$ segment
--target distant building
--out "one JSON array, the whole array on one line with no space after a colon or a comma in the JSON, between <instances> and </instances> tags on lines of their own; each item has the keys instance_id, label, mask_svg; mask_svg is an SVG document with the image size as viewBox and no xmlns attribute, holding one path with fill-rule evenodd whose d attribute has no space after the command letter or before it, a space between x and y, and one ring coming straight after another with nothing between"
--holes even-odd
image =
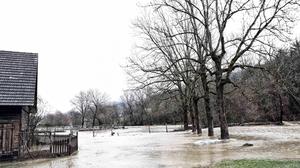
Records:
<instances>
[{"instance_id":1,"label":"distant building","mask_svg":"<svg viewBox=\"0 0 300 168\"><path fill-rule=\"evenodd\" d=\"M36 111L37 101L37 89L38 67L38 54L34 53L17 52L5 51L0 51L0 157L18 156L20 153L22 148L21 145L24 140L21 135L21 132L25 132L28 128L27 126L29 113Z\"/></svg>"}]
</instances>

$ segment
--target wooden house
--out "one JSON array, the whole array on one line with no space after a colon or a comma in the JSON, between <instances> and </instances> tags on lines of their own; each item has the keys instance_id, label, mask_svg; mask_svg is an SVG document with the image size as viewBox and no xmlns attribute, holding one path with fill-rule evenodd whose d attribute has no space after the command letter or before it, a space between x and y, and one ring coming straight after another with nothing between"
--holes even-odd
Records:
<instances>
[{"instance_id":1,"label":"wooden house","mask_svg":"<svg viewBox=\"0 0 300 168\"><path fill-rule=\"evenodd\" d=\"M22 141L21 132L25 131L29 128L27 127L28 121L28 117L30 113L36 111L37 99L37 88L38 66L38 54L34 53L17 52L5 51L0 51L0 158L5 157L14 156L18 156L20 153Z\"/></svg>"}]
</instances>

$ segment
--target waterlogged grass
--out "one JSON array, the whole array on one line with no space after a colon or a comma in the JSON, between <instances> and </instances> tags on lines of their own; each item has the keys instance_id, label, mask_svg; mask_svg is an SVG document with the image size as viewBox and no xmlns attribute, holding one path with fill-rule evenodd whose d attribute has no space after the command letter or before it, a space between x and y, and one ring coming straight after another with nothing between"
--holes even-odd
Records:
<instances>
[{"instance_id":1,"label":"waterlogged grass","mask_svg":"<svg viewBox=\"0 0 300 168\"><path fill-rule=\"evenodd\" d=\"M227 161L223 161L216 165L215 168L300 168L300 161L285 161L267 160L231 160Z\"/></svg>"}]
</instances>

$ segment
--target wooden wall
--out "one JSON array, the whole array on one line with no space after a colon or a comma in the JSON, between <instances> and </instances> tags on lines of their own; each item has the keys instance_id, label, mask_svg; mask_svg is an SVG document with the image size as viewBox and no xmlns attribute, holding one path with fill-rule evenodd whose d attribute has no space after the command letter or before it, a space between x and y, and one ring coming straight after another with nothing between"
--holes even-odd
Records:
<instances>
[{"instance_id":1,"label":"wooden wall","mask_svg":"<svg viewBox=\"0 0 300 168\"><path fill-rule=\"evenodd\" d=\"M12 151L18 151L19 147L19 143L20 139L19 136L21 128L21 118L22 107L20 106L0 106L0 149L3 153L4 150L8 150L7 146L11 146Z\"/></svg>"}]
</instances>

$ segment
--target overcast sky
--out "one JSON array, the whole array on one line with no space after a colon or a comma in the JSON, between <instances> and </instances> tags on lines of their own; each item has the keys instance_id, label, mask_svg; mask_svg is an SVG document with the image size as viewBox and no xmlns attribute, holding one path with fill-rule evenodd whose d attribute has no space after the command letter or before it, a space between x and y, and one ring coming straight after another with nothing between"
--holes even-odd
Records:
<instances>
[{"instance_id":1,"label":"overcast sky","mask_svg":"<svg viewBox=\"0 0 300 168\"><path fill-rule=\"evenodd\" d=\"M132 21L137 17L138 9L136 0L101 1L97 0L51 0L47 1L35 0L9 0L0 2L0 18L1 22L0 31L0 50L6 50L13 51L34 52L39 54L39 68L38 93L52 106L52 110L68 111L71 107L70 100L81 90L86 90L90 88L97 88L101 91L106 92L110 95L112 101L117 101L122 93L122 90L126 88L126 75L120 67L120 65L124 65L125 58L129 56L132 48L134 44L133 40Z\"/></svg>"},{"instance_id":2,"label":"overcast sky","mask_svg":"<svg viewBox=\"0 0 300 168\"><path fill-rule=\"evenodd\" d=\"M13 51L34 52L39 54L39 69L38 92L51 106L53 111L60 110L64 112L71 109L70 100L81 90L86 90L90 88L96 88L110 95L112 101L118 101L123 89L127 89L126 76L120 66L125 64L125 58L130 55L134 44L133 32L131 23L139 14L137 4L138 0L116 0L112 1L108 0L104 1L96 0L50 0L46 1L36 0L4 0L0 2L0 50L6 50ZM297 26L295 32L298 36L300 26Z\"/></svg>"}]
</instances>

